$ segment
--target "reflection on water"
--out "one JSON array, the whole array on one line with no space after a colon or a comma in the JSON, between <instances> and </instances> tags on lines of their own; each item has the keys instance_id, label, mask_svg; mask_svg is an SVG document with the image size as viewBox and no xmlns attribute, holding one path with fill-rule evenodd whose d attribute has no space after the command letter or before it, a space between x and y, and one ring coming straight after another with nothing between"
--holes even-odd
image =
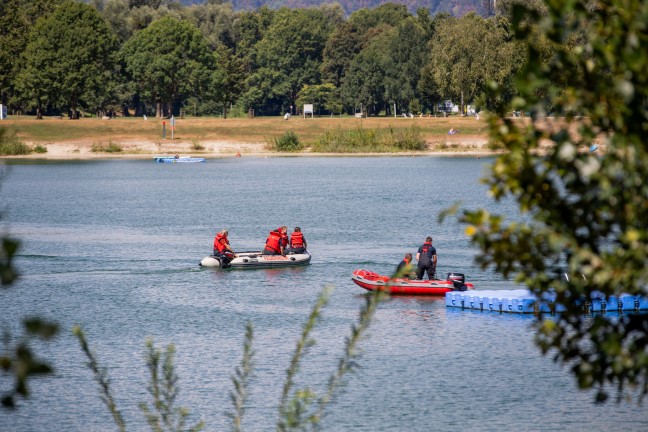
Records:
<instances>
[{"instance_id":1,"label":"reflection on water","mask_svg":"<svg viewBox=\"0 0 648 432\"><path fill-rule=\"evenodd\" d=\"M58 319L64 330L56 342L37 346L42 355L53 360L58 374L32 382L33 397L15 412L0 411L0 431L99 431L115 429L69 328L82 324L102 366L107 366L117 401L130 430L147 430L146 422L136 405L147 400L143 341L151 335L159 346L174 342L181 389L177 405L191 408L192 420L204 419L208 430L228 430L230 377L241 358L245 325L249 320L255 327L255 371L243 427L252 431L274 430L278 400L292 351L317 297L327 284L334 287L296 381L297 388L308 387L321 394L342 353L345 341L365 301L365 291L350 280L354 269L365 268L383 274L391 273L406 252L415 253L425 237L432 234L439 254L438 274L460 271L479 289L505 289L517 287L473 263L475 252L454 220L438 225L437 214L458 200L469 206L485 206L515 219L513 203L491 204L478 180L488 159L452 158L281 158L259 159L243 157L197 164L158 164L148 161L111 161L13 165L0 193L7 206L4 222L23 243L17 263L23 277L12 289L0 292L3 309L0 325L15 332L22 316L37 315ZM362 345L358 373L352 374L324 420L324 430L374 431L569 430L648 430L648 420L642 410L626 405L593 406L591 394L580 392L567 372L540 355L532 342L531 317L447 309L442 298L394 296L381 305ZM310 266L284 269L240 270L203 269L197 263L211 251L215 231L227 227L234 250L259 249L271 229L283 225L302 227L313 257Z\"/></svg>"}]
</instances>

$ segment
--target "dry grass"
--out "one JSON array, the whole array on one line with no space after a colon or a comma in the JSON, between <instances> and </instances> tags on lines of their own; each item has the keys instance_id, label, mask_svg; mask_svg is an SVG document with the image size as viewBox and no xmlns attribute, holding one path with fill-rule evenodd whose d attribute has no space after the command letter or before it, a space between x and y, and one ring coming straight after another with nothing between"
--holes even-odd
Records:
<instances>
[{"instance_id":1,"label":"dry grass","mask_svg":"<svg viewBox=\"0 0 648 432\"><path fill-rule=\"evenodd\" d=\"M118 118L107 120L96 118L83 118L79 120L52 118L37 120L33 117L11 116L0 125L15 129L19 138L25 143L32 146L40 145L47 149L46 155L39 155L50 159L68 158L125 157L147 157L153 154L197 154L216 157L225 155L244 154L273 154L269 144L292 130L304 146L303 154L312 154L311 146L332 130L355 130L359 129L381 131L410 129L415 126L428 147L428 153L493 153L487 147L488 140L486 120L472 117L431 117L401 118L385 117L360 119L352 117L291 118L285 121L283 117L235 118L196 118L176 119L176 129L172 141L169 119ZM92 145L97 142L110 142L124 149L117 154L91 152ZM452 127L462 132L451 137L447 131ZM166 139L162 138L163 121L166 127Z\"/></svg>"},{"instance_id":2,"label":"dry grass","mask_svg":"<svg viewBox=\"0 0 648 432\"><path fill-rule=\"evenodd\" d=\"M328 130L336 128L351 129L362 127L366 129L375 129L402 128L414 125L419 127L424 138L431 141L439 141L438 137L446 135L451 126L465 134L487 136L486 122L471 117L429 118L375 118L359 119L351 117L327 117L308 119L293 117L287 121L280 117L263 117L252 119L191 118L177 119L174 138L182 140L194 140L198 137L205 141L217 140L235 142L267 142L283 135L291 129L306 143L310 143L323 135ZM27 142L38 143L109 139L118 142L124 140L156 141L162 138L162 123L166 121L167 139L171 136L169 120L133 118L117 118L109 120L94 118L75 120L48 118L37 120L32 117L12 117L2 123L16 128L19 138Z\"/></svg>"}]
</instances>

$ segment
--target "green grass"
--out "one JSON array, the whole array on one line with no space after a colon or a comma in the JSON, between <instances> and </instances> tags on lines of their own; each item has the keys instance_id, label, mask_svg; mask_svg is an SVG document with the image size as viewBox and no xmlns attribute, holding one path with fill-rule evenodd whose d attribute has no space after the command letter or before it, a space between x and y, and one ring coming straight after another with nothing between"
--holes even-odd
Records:
<instances>
[{"instance_id":1,"label":"green grass","mask_svg":"<svg viewBox=\"0 0 648 432\"><path fill-rule=\"evenodd\" d=\"M26 155L31 153L31 149L20 140L17 135L15 130L7 130L3 128L0 128L0 155L4 156L19 155Z\"/></svg>"},{"instance_id":2,"label":"green grass","mask_svg":"<svg viewBox=\"0 0 648 432\"><path fill-rule=\"evenodd\" d=\"M123 150L122 146L118 145L111 141L106 145L103 145L101 141L97 142L99 143L94 142L91 148L91 152L98 152L115 153L122 152Z\"/></svg>"},{"instance_id":3,"label":"green grass","mask_svg":"<svg viewBox=\"0 0 648 432\"><path fill-rule=\"evenodd\" d=\"M316 152L331 153L399 152L406 151L422 151L427 149L427 145L422 137L421 132L419 127L415 126L404 128L394 128L390 125L388 129L367 129L361 126L354 129L343 129L339 127L325 132L323 136L313 144L312 150Z\"/></svg>"}]
</instances>

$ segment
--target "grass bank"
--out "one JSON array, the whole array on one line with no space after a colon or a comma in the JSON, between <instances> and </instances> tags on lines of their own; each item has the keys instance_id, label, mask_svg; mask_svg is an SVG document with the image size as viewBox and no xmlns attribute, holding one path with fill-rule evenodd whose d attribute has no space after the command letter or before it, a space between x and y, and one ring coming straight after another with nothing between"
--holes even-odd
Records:
<instances>
[{"instance_id":1,"label":"grass bank","mask_svg":"<svg viewBox=\"0 0 648 432\"><path fill-rule=\"evenodd\" d=\"M77 154L100 143L111 143L122 148L121 154L173 152L216 153L214 143L232 144L227 151L235 150L238 144L251 144L264 151L272 151L272 144L288 134L295 134L304 151L345 153L349 152L440 151L460 150L464 148L487 152L487 124L483 119L479 120L472 117L406 118L383 117L379 118L332 117L306 118L293 117L285 121L283 117L263 117L251 119L193 118L177 119L172 141L169 119L117 118L106 120L95 118L83 118L75 121L64 118L45 118L41 120L26 116L11 116L0 123L0 127L11 128L22 142L33 147L39 145L49 149L53 146L65 144L77 146ZM450 136L447 131L451 128L461 130L459 134ZM372 136L381 137L378 143L369 141ZM356 142L366 143L362 149L357 148ZM166 138L162 137L163 126L166 131Z\"/></svg>"}]
</instances>

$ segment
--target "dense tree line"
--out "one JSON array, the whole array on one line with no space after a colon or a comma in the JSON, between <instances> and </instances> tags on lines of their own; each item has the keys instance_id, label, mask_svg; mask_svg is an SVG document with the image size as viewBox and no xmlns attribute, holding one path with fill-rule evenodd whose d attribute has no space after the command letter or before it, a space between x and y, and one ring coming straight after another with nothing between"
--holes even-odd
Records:
<instances>
[{"instance_id":1,"label":"dense tree line","mask_svg":"<svg viewBox=\"0 0 648 432\"><path fill-rule=\"evenodd\" d=\"M95 114L113 112L128 115L155 114L159 116L177 115L181 111L196 115L228 115L231 109L243 114L252 108L257 115L276 115L295 110L304 103L314 103L318 113L353 113L361 109L369 115L434 112L440 101L450 99L463 107L468 104L489 110L494 102L487 97L489 87L512 88L512 76L526 62L520 43L513 41L508 17L502 13L486 18L473 13L458 17L443 13L432 16L426 8L411 14L406 5L387 3L373 9L361 9L347 16L338 4L313 8L272 10L265 7L252 11L235 11L230 3L214 0L188 6L174 1L154 0L35 0L17 0L1 3L0 23L5 31L0 37L0 99L11 111L37 114L68 114L75 119L80 112ZM513 91L498 94L511 101ZM508 2L498 2L504 12Z\"/></svg>"}]
</instances>

